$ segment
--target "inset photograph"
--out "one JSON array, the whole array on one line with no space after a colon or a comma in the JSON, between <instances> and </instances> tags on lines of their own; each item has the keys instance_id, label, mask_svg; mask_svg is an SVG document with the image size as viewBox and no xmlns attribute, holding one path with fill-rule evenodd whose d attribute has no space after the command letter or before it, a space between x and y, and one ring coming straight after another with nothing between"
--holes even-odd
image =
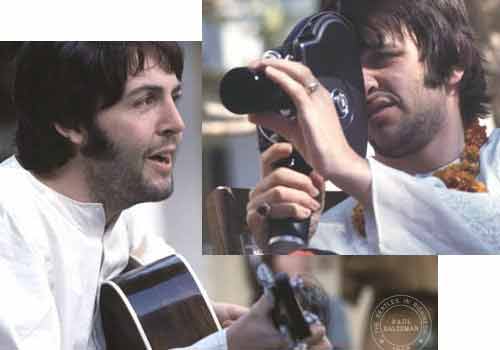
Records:
<instances>
[{"instance_id":1,"label":"inset photograph","mask_svg":"<svg viewBox=\"0 0 500 350\"><path fill-rule=\"evenodd\" d=\"M438 348L438 285L437 278L438 258L434 256L408 256L404 257L316 256L312 257L275 255L238 257L232 256L206 256L207 266L215 272L206 281L207 293L212 300L233 303L250 307L250 312L258 307L263 294L271 294L276 298L272 314L272 322L284 334L295 340L296 345L300 342L301 324L309 319L318 319L323 326L331 349L390 350L394 349L427 350ZM296 306L302 310L303 320L300 313L292 311ZM266 339L255 340L255 349L259 349L258 344ZM311 345L311 349L316 349L321 345ZM292 293L286 292L291 285ZM209 276L201 276L202 281Z\"/></svg>"},{"instance_id":2,"label":"inset photograph","mask_svg":"<svg viewBox=\"0 0 500 350\"><path fill-rule=\"evenodd\" d=\"M0 320L0 349L156 349L159 341L169 340L158 348L167 349L191 345L214 333L208 342L216 345L226 337L216 326L203 334L193 330L175 340L169 336L186 325L171 320L162 313L158 320L156 310L182 296L189 299L182 288L185 281L193 287L195 279L164 272L188 263L196 270L202 270L201 243L201 42L38 42L0 42L0 156L0 275L3 280ZM157 329L161 330L159 339L151 335ZM145 299L135 298L140 290ZM171 276L174 282L161 284ZM173 292L166 287L174 285Z\"/></svg>"},{"instance_id":3,"label":"inset photograph","mask_svg":"<svg viewBox=\"0 0 500 350\"><path fill-rule=\"evenodd\" d=\"M453 1L284 1L240 1L204 3L203 82L203 193L204 199L203 254L288 254L299 251L314 254L375 255L494 254L500 252L500 199L496 189L500 183L499 134L495 127L500 103L497 91L500 86L498 30L495 25L500 4Z\"/></svg>"}]
</instances>

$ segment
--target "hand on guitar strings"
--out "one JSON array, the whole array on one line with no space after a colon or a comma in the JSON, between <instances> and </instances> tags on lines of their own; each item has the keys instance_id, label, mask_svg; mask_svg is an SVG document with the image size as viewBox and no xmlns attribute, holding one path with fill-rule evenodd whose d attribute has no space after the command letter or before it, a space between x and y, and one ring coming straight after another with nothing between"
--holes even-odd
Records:
<instances>
[{"instance_id":1,"label":"hand on guitar strings","mask_svg":"<svg viewBox=\"0 0 500 350\"><path fill-rule=\"evenodd\" d=\"M311 325L310 327L312 336L305 340L306 345L309 350L332 350L333 348L331 344L326 335L326 330L324 326L320 322Z\"/></svg>"},{"instance_id":2,"label":"hand on guitar strings","mask_svg":"<svg viewBox=\"0 0 500 350\"><path fill-rule=\"evenodd\" d=\"M250 308L249 312L240 317L237 321L233 322L227 330L227 334L228 350L249 350L268 349L285 350L289 349L288 339L276 329L271 319L270 314L275 302L271 294L266 293ZM332 350L331 345L326 336L326 331L324 326L319 321L312 324L310 329L312 335L304 341L309 350Z\"/></svg>"},{"instance_id":3,"label":"hand on guitar strings","mask_svg":"<svg viewBox=\"0 0 500 350\"><path fill-rule=\"evenodd\" d=\"M227 303L214 302L213 305L216 315L220 323L222 324L223 328L227 328L231 325L241 317L249 312L249 308L238 305Z\"/></svg>"}]
</instances>

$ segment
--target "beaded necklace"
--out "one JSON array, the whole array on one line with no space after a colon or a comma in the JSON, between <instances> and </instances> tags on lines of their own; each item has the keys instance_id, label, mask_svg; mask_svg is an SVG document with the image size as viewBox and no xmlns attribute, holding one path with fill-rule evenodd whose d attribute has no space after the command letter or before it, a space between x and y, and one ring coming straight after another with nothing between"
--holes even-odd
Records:
<instances>
[{"instance_id":1,"label":"beaded necklace","mask_svg":"<svg viewBox=\"0 0 500 350\"><path fill-rule=\"evenodd\" d=\"M433 173L432 175L441 179L448 188L466 192L488 192L485 184L475 179L479 173L480 165L480 148L487 142L486 127L480 126L477 117L465 131L465 147L459 157L460 161L449 165ZM362 204L358 203L353 209L352 218L353 225L362 236L366 237L364 217L364 209Z\"/></svg>"}]
</instances>

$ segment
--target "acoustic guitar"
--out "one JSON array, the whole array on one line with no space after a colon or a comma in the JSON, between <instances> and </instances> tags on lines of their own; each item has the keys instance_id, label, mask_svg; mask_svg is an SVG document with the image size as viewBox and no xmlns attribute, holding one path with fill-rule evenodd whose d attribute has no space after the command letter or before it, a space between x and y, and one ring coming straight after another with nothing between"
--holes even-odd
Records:
<instances>
[{"instance_id":1,"label":"acoustic guitar","mask_svg":"<svg viewBox=\"0 0 500 350\"><path fill-rule=\"evenodd\" d=\"M100 304L103 327L108 350L162 350L188 346L205 337L221 329L214 311L204 290L187 262L180 255L172 255L146 266L141 266L131 260L130 265L136 265L123 274L109 281L104 282L101 288ZM260 257L254 256L251 264L255 269L260 284L274 296L274 306L270 316L276 328L287 337L291 348L311 335L308 323L296 293L300 294L302 288L298 279L290 279L287 274L281 273L274 274Z\"/></svg>"},{"instance_id":2,"label":"acoustic guitar","mask_svg":"<svg viewBox=\"0 0 500 350\"><path fill-rule=\"evenodd\" d=\"M135 268L109 281L104 282L101 288L100 306L104 331L108 350L162 350L188 346L205 337L221 329L207 295L187 262L180 255L172 255L149 265Z\"/></svg>"}]
</instances>

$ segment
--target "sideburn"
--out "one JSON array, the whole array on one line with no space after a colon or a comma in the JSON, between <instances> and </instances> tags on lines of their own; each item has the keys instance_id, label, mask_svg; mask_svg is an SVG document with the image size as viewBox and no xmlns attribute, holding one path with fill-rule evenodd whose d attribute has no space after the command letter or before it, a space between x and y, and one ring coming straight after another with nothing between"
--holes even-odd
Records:
<instances>
[{"instance_id":1,"label":"sideburn","mask_svg":"<svg viewBox=\"0 0 500 350\"><path fill-rule=\"evenodd\" d=\"M87 141L83 147L81 148L81 152L84 156L98 160L112 160L117 156L118 152L114 145L104 130L101 129L96 125L95 120L92 120L86 128L87 134Z\"/></svg>"}]
</instances>

